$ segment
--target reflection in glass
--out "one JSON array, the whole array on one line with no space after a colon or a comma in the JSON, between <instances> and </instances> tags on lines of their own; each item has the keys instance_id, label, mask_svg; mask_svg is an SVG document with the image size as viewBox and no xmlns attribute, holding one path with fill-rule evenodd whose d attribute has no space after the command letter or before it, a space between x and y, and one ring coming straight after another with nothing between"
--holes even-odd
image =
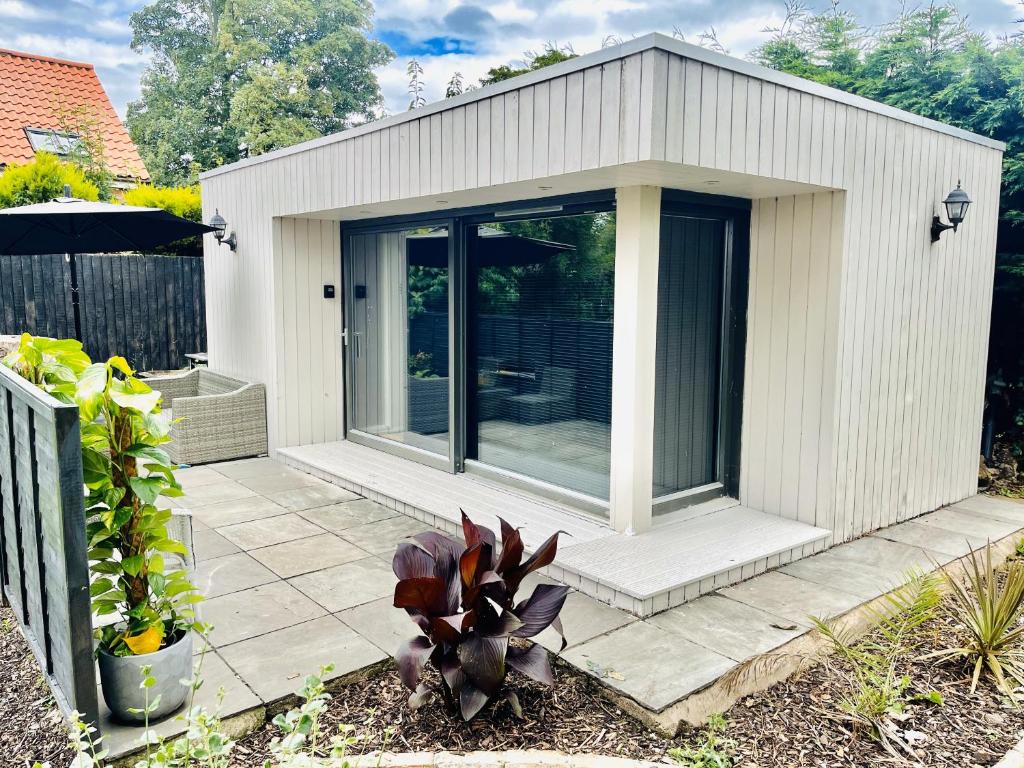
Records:
<instances>
[{"instance_id":1,"label":"reflection in glass","mask_svg":"<svg viewBox=\"0 0 1024 768\"><path fill-rule=\"evenodd\" d=\"M447 456L449 450L448 290L448 232L442 227L351 236L349 243L349 299L351 303L352 395L350 425L357 430Z\"/></svg>"},{"instance_id":2,"label":"reflection in glass","mask_svg":"<svg viewBox=\"0 0 1024 768\"><path fill-rule=\"evenodd\" d=\"M490 222L468 232L469 304L467 319L470 341L467 354L470 368L469 445L481 462L602 499L609 498L609 477L615 222L613 212L515 221Z\"/></svg>"},{"instance_id":3,"label":"reflection in glass","mask_svg":"<svg viewBox=\"0 0 1024 768\"><path fill-rule=\"evenodd\" d=\"M659 268L658 321L656 356L653 494L658 497L712 483L717 477L717 420L722 309L722 281L724 242L724 225L721 221L677 216L662 216Z\"/></svg>"}]
</instances>

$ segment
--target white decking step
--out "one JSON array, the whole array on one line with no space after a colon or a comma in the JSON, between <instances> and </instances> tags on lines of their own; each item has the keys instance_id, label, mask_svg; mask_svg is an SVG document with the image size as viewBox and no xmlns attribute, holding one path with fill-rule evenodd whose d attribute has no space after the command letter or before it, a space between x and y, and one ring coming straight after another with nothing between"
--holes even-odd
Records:
<instances>
[{"instance_id":1,"label":"white decking step","mask_svg":"<svg viewBox=\"0 0 1024 768\"><path fill-rule=\"evenodd\" d=\"M706 593L826 548L830 531L748 509L731 500L721 500L693 510L687 518L656 524L654 529L639 535L617 534L602 521L561 504L463 474L451 474L346 440L329 443L279 449L278 455L284 462L450 532L458 529L461 509L478 523L497 528L498 515L521 529L527 549L533 549L556 530L563 531L558 557L547 574L593 597L643 617L679 605Z\"/></svg>"}]
</instances>

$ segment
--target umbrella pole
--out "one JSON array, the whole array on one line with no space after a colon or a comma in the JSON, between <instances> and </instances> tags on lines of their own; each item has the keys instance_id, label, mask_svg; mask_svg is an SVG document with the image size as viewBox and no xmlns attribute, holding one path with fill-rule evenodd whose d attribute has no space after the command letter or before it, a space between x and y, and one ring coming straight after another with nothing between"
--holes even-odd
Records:
<instances>
[{"instance_id":1,"label":"umbrella pole","mask_svg":"<svg viewBox=\"0 0 1024 768\"><path fill-rule=\"evenodd\" d=\"M69 262L70 272L71 298L74 324L74 338L79 341L83 341L82 336L78 279L76 257L74 253L66 254Z\"/></svg>"}]
</instances>

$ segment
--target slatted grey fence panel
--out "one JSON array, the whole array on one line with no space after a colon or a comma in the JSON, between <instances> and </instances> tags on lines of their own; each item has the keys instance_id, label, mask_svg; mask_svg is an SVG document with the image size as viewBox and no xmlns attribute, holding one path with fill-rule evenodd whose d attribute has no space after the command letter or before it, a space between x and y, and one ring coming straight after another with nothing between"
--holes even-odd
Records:
<instances>
[{"instance_id":1,"label":"slatted grey fence panel","mask_svg":"<svg viewBox=\"0 0 1024 768\"><path fill-rule=\"evenodd\" d=\"M98 723L98 701L92 649L91 620L78 408L60 403L0 365L0 579L4 600L12 607L60 708L66 714L75 709L89 722Z\"/></svg>"},{"instance_id":2,"label":"slatted grey fence panel","mask_svg":"<svg viewBox=\"0 0 1024 768\"><path fill-rule=\"evenodd\" d=\"M139 370L163 370L183 367L186 353L206 350L204 267L202 258L149 255L78 255L78 265L84 347L93 359L104 360L114 354L124 355ZM64 255L0 256L0 334L19 334L23 332L54 337L72 337L74 330L70 293L70 273Z\"/></svg>"}]
</instances>

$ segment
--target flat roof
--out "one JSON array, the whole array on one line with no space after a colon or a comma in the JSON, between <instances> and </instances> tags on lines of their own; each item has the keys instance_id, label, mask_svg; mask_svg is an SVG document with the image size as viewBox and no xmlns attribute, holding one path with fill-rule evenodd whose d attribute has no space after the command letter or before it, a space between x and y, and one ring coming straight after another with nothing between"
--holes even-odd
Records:
<instances>
[{"instance_id":1,"label":"flat roof","mask_svg":"<svg viewBox=\"0 0 1024 768\"><path fill-rule=\"evenodd\" d=\"M214 168L199 175L201 180L291 155L297 154L448 110L541 82L547 81L608 62L653 49L661 50L747 76L786 87L955 137L1001 151L1005 151L1005 143L966 130L809 80L720 53L658 33L651 33L628 41L449 98L335 133Z\"/></svg>"}]
</instances>

